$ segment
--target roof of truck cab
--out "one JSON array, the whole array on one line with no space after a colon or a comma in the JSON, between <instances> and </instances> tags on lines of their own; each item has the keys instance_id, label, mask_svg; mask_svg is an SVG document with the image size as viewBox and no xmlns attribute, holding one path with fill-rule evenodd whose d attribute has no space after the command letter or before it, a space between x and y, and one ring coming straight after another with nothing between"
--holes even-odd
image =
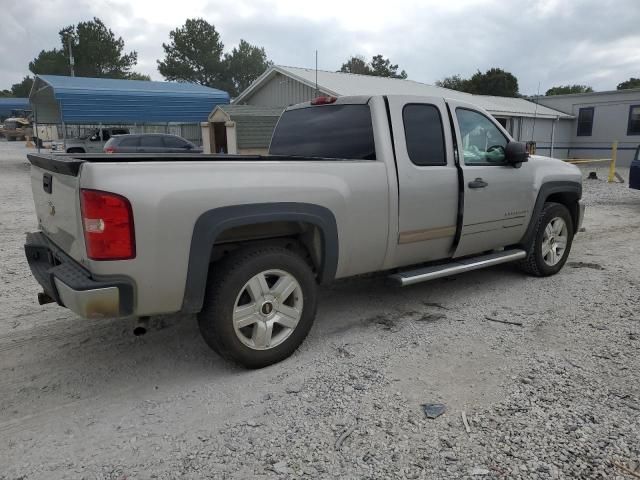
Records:
<instances>
[{"instance_id":1,"label":"roof of truck cab","mask_svg":"<svg viewBox=\"0 0 640 480\"><path fill-rule=\"evenodd\" d=\"M167 82L44 75L36 75L30 98L38 123L96 124L121 123L156 123L177 122L190 123L206 121L209 113L216 105L229 103L230 98L228 92L200 85L183 82Z\"/></svg>"},{"instance_id":2,"label":"roof of truck cab","mask_svg":"<svg viewBox=\"0 0 640 480\"><path fill-rule=\"evenodd\" d=\"M570 115L532 102L522 98L476 95L427 84L411 80L346 73L285 66L272 66L234 100L234 105L250 101L251 96L276 75L283 75L315 89L317 80L317 90L325 94L340 96L379 95L402 95L433 96L463 101L485 109L494 115L549 118L574 118Z\"/></svg>"}]
</instances>

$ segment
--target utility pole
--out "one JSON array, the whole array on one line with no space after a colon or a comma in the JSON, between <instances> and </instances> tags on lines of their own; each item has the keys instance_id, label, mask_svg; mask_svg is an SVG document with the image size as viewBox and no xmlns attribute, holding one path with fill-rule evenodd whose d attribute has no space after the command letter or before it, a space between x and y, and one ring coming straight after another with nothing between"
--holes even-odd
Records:
<instances>
[{"instance_id":1,"label":"utility pole","mask_svg":"<svg viewBox=\"0 0 640 480\"><path fill-rule=\"evenodd\" d=\"M73 39L72 35L67 35L69 53L70 73L71 77L75 77L74 68L74 59L72 49L72 39Z\"/></svg>"}]
</instances>

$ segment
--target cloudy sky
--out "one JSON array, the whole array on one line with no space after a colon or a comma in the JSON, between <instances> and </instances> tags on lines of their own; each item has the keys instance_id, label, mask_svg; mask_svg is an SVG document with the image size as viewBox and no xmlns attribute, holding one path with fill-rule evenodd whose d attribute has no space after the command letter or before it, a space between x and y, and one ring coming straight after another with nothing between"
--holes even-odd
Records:
<instances>
[{"instance_id":1,"label":"cloudy sky","mask_svg":"<svg viewBox=\"0 0 640 480\"><path fill-rule=\"evenodd\" d=\"M297 0L186 0L168 2L159 0L3 0L0 12L0 89L7 88L27 74L28 63L41 50L59 46L58 32L62 27L97 16L125 40L126 49L138 51L138 71L149 74L155 80L163 80L156 68L156 59L162 57L162 42L167 42L170 30L182 25L187 18L202 17L214 24L221 34L226 49L231 49L241 38L265 48L269 58L277 64L313 68L315 50L319 50L319 69L336 70L352 54L373 55L382 53L408 72L410 79L430 83L453 74L470 75L478 69L483 71L494 66L509 70L518 77L521 93L532 94L540 87L541 92L555 85L579 83L591 85L596 90L614 89L618 83L632 76L640 77L640 0L413 0L377 1L327 0L307 3Z\"/></svg>"}]
</instances>

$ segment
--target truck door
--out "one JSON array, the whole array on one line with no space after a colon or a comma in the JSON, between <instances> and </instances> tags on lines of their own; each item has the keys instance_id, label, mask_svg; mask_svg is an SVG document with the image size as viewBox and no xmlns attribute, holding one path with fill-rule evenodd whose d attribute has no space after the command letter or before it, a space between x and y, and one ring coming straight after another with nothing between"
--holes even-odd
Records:
<instances>
[{"instance_id":1,"label":"truck door","mask_svg":"<svg viewBox=\"0 0 640 480\"><path fill-rule=\"evenodd\" d=\"M464 204L461 234L454 257L464 256L514 244L522 238L529 220L535 199L533 170L527 161L517 168L505 162L504 148L511 139L507 133L492 116L470 105L459 102L448 101L454 124L459 162L463 174Z\"/></svg>"},{"instance_id":2,"label":"truck door","mask_svg":"<svg viewBox=\"0 0 640 480\"><path fill-rule=\"evenodd\" d=\"M394 264L399 266L446 258L451 255L456 229L458 206L458 177L453 154L453 143L445 101L441 98L426 97L392 96L388 98L397 167L399 191L398 206L399 219Z\"/></svg>"}]
</instances>

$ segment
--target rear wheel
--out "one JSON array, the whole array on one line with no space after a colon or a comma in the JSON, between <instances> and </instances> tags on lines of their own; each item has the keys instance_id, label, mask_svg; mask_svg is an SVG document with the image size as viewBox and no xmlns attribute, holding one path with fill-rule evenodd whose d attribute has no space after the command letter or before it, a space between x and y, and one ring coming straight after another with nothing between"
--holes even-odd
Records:
<instances>
[{"instance_id":1,"label":"rear wheel","mask_svg":"<svg viewBox=\"0 0 640 480\"><path fill-rule=\"evenodd\" d=\"M520 266L526 273L536 276L550 276L561 270L567 260L571 247L574 234L573 222L567 207L561 204L550 202L544 205L537 222L533 241L526 258L520 262Z\"/></svg>"},{"instance_id":2,"label":"rear wheel","mask_svg":"<svg viewBox=\"0 0 640 480\"><path fill-rule=\"evenodd\" d=\"M282 360L292 354L307 336L315 317L317 285L311 267L298 255L282 247L264 247L239 250L228 258L212 265L203 309L198 316L200 330L207 344L223 357L249 368L261 368Z\"/></svg>"}]
</instances>

